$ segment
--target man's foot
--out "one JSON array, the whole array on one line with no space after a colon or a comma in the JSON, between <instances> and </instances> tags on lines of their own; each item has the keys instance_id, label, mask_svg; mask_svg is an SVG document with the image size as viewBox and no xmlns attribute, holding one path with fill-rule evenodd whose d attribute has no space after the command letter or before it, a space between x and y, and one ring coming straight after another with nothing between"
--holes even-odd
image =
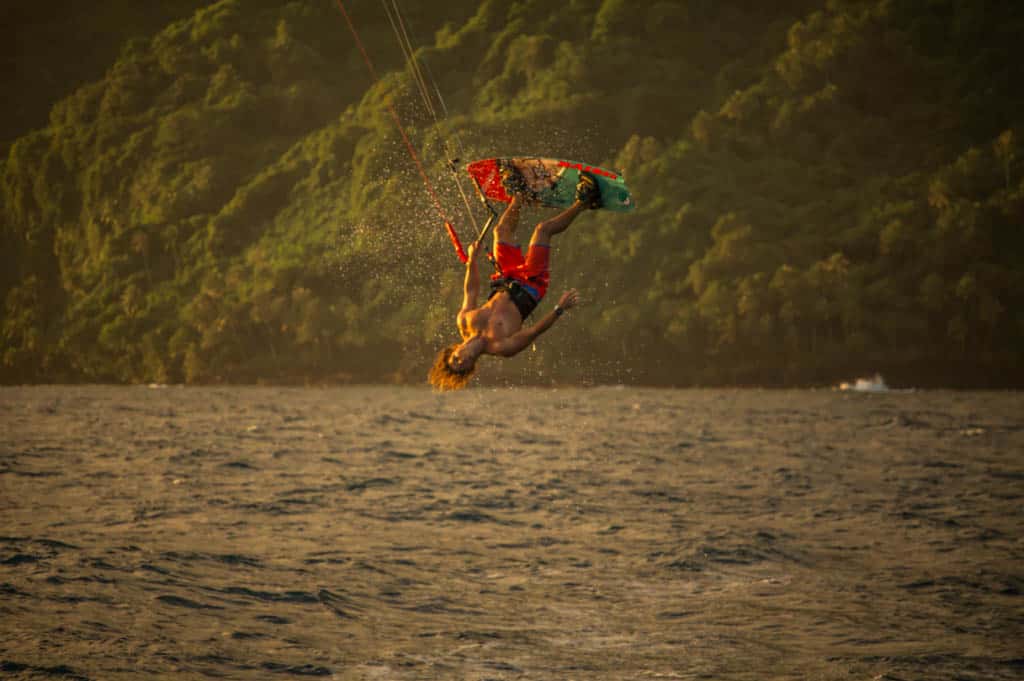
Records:
<instances>
[{"instance_id":1,"label":"man's foot","mask_svg":"<svg viewBox=\"0 0 1024 681\"><path fill-rule=\"evenodd\" d=\"M522 174L515 168L509 165L501 169L501 182L507 194L511 196L518 196L527 203L532 205L538 202L538 198L537 193L530 188Z\"/></svg>"},{"instance_id":2,"label":"man's foot","mask_svg":"<svg viewBox=\"0 0 1024 681\"><path fill-rule=\"evenodd\" d=\"M519 194L523 194L527 192L528 188L524 179L521 174L514 169L510 167L502 170L501 175L501 182L506 191L510 195Z\"/></svg>"},{"instance_id":3,"label":"man's foot","mask_svg":"<svg viewBox=\"0 0 1024 681\"><path fill-rule=\"evenodd\" d=\"M589 173L581 171L578 183L576 184L575 199L589 208L600 208L601 204L600 188L595 177Z\"/></svg>"}]
</instances>

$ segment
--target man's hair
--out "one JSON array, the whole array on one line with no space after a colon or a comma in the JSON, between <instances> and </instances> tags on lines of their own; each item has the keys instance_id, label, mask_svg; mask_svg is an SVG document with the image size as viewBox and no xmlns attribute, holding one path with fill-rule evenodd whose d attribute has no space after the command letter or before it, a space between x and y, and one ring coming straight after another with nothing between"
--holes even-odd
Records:
<instances>
[{"instance_id":1,"label":"man's hair","mask_svg":"<svg viewBox=\"0 0 1024 681\"><path fill-rule=\"evenodd\" d=\"M467 385L476 369L476 359L469 368L460 371L452 368L449 364L449 359L453 353L461 344L455 343L442 349L438 354L428 376L429 383L436 389L442 391L462 389Z\"/></svg>"}]
</instances>

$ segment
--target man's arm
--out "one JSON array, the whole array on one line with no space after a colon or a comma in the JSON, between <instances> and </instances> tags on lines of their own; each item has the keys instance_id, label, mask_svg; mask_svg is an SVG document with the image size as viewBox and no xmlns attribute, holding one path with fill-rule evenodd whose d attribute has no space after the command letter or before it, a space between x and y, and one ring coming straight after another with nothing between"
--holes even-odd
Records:
<instances>
[{"instance_id":1,"label":"man's arm","mask_svg":"<svg viewBox=\"0 0 1024 681\"><path fill-rule=\"evenodd\" d=\"M464 283L464 297L461 308L459 312L461 314L473 309L475 309L479 295L480 285L480 276L476 256L476 245L474 244L469 248L466 266L466 273Z\"/></svg>"},{"instance_id":2,"label":"man's arm","mask_svg":"<svg viewBox=\"0 0 1024 681\"><path fill-rule=\"evenodd\" d=\"M564 311L576 305L578 301L578 293L575 288L563 294L556 306L543 317L534 325L522 329L511 336L497 343L496 353L506 357L511 357L530 345L535 339L551 327Z\"/></svg>"}]
</instances>

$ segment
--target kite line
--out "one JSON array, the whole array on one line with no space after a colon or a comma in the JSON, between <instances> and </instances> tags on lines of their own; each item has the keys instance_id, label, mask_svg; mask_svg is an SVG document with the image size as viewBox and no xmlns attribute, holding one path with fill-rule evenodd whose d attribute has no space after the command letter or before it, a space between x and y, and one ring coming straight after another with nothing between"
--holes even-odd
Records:
<instances>
[{"instance_id":1,"label":"kite line","mask_svg":"<svg viewBox=\"0 0 1024 681\"><path fill-rule=\"evenodd\" d=\"M445 213L444 209L416 151L412 144L390 99L385 97L384 102L394 123L400 134L410 156L413 160L439 216L442 220L458 256L463 263L467 262L468 258L452 224ZM350 16L341 0L336 0L338 7L345 19L374 83L379 85L380 81L369 55ZM425 81L421 81L421 75L417 66L412 69L423 96L427 95ZM436 113L428 101L428 109L437 121ZM398 30L389 12L387 13L397 34ZM415 64L415 57L407 55L411 64ZM407 51L403 42L403 52ZM453 166L453 161L449 160L449 165ZM401 24L404 32L404 23ZM459 185L460 193L463 191ZM395 9L397 15L397 3Z\"/></svg>"}]
</instances>

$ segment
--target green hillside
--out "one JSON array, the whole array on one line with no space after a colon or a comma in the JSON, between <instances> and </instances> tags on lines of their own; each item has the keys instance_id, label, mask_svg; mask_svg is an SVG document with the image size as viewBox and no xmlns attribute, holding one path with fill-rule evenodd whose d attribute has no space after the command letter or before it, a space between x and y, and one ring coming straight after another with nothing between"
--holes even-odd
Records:
<instances>
[{"instance_id":1,"label":"green hillside","mask_svg":"<svg viewBox=\"0 0 1024 681\"><path fill-rule=\"evenodd\" d=\"M828 382L881 370L893 382L916 385L1020 385L1024 376L1024 54L1024 11L1010 3L921 0L748 2L576 0L554 6L536 1L400 3L414 42L449 111L438 125L427 115L381 3L346 2L382 80L375 87L336 3L224 0L190 12L148 37L124 28L120 55L102 77L65 95L29 133L16 138L2 167L0 266L2 381L218 382L223 381L421 381L436 347L453 339L462 275L438 216L387 111L393 102L440 193L444 209L467 236L473 230L444 159L443 143L461 142L460 158L532 154L581 159L623 170L640 206L634 214L585 214L556 245L552 293L577 285L588 302L540 341L535 352L484 366L485 381L794 384ZM69 55L35 55L42 68Z\"/></svg>"}]
</instances>

